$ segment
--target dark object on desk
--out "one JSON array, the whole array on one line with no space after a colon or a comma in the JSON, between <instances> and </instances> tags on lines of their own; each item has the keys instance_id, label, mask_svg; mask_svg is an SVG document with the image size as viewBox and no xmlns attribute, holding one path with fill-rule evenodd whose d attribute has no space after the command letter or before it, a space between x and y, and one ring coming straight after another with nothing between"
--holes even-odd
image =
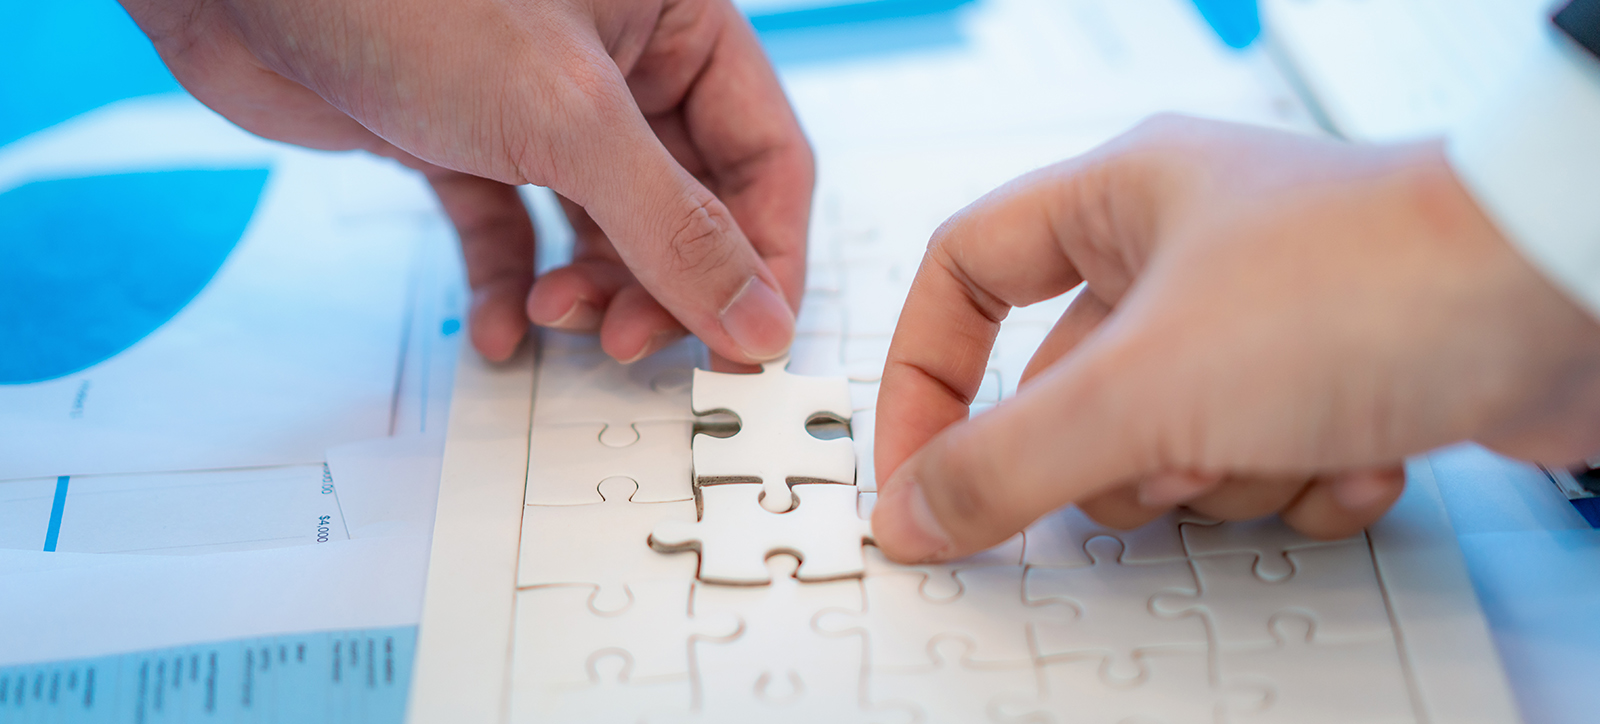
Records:
<instances>
[{"instance_id":1,"label":"dark object on desk","mask_svg":"<svg viewBox=\"0 0 1600 724\"><path fill-rule=\"evenodd\" d=\"M1600 459L1591 459L1586 465L1570 470L1543 468L1546 473L1593 529L1600 528Z\"/></svg>"},{"instance_id":2,"label":"dark object on desk","mask_svg":"<svg viewBox=\"0 0 1600 724\"><path fill-rule=\"evenodd\" d=\"M1600 0L1573 0L1555 14L1553 21L1556 26L1600 60Z\"/></svg>"}]
</instances>

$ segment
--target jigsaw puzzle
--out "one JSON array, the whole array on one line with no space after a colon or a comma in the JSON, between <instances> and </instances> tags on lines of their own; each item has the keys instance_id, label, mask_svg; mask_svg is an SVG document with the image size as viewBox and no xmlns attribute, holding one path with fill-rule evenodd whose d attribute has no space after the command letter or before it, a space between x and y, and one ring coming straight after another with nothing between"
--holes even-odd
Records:
<instances>
[{"instance_id":1,"label":"jigsaw puzzle","mask_svg":"<svg viewBox=\"0 0 1600 724\"><path fill-rule=\"evenodd\" d=\"M951 212L992 183L964 178L900 200L892 217L875 210L884 185L862 166L823 185L812 239L807 287L791 358L745 376L706 372L704 351L687 342L625 367L605 359L592 339L545 332L528 433L516 455L528 463L515 559L514 620L484 616L482 626L508 626L510 643L490 641L473 660L452 659L424 680L467 685L455 672L476 666L510 693L492 715L515 722L781 722L841 724L1199 723L1418 724L1514 721L1515 714L1461 564L1437 556L1448 523L1424 529L1424 563L1395 570L1396 536L1374 533L1332 542L1305 540L1274 518L1224 524L1179 509L1131 532L1109 529L1070 507L1045 516L1003 545L959 561L913 567L892 563L872 546L867 520L877 497L872 455L878 386L898 311L930 232ZM1065 296L1013 312L1003 323L972 410L976 415L1011 399L1036 345L1072 298ZM476 500L489 481L467 475L456 483L462 500ZM478 600L462 600L450 621L480 623ZM1435 499L1420 518L1405 510L1405 526L1444 519ZM1457 577L1439 586L1427 574L1453 566ZM463 443L464 456L483 455L477 439ZM429 578L443 581L454 569L436 564ZM1442 610L1437 620L1417 621L1415 612Z\"/></svg>"}]
</instances>

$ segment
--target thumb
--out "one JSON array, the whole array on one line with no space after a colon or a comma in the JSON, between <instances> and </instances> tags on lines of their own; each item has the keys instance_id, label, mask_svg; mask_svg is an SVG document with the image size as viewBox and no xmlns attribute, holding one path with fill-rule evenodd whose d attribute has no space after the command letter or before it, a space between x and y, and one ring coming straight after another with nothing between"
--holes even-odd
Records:
<instances>
[{"instance_id":1,"label":"thumb","mask_svg":"<svg viewBox=\"0 0 1600 724\"><path fill-rule=\"evenodd\" d=\"M557 130L544 162L551 187L584 208L615 246L619 255L647 291L716 353L733 360L753 363L775 358L786 352L793 338L794 313L775 274L762 259L723 202L684 169L651 130L614 64L589 71L600 76L566 98L572 101L569 127Z\"/></svg>"},{"instance_id":2,"label":"thumb","mask_svg":"<svg viewBox=\"0 0 1600 724\"><path fill-rule=\"evenodd\" d=\"M1034 380L1025 392L968 421L948 427L910 457L883 483L872 521L877 545L891 558L905 563L957 558L1003 542L1044 514L1153 470L1151 415L1140 415L1144 375L1098 333Z\"/></svg>"}]
</instances>

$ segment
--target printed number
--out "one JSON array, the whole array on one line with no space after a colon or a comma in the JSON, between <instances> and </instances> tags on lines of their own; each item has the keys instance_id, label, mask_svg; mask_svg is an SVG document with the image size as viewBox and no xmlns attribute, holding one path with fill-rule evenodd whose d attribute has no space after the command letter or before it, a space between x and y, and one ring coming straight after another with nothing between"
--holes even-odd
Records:
<instances>
[{"instance_id":1,"label":"printed number","mask_svg":"<svg viewBox=\"0 0 1600 724\"><path fill-rule=\"evenodd\" d=\"M333 483L323 483L321 490L322 494L327 495L332 494L334 490Z\"/></svg>"},{"instance_id":2,"label":"printed number","mask_svg":"<svg viewBox=\"0 0 1600 724\"><path fill-rule=\"evenodd\" d=\"M330 529L331 516L325 515L318 517L317 538L317 542L328 542Z\"/></svg>"}]
</instances>

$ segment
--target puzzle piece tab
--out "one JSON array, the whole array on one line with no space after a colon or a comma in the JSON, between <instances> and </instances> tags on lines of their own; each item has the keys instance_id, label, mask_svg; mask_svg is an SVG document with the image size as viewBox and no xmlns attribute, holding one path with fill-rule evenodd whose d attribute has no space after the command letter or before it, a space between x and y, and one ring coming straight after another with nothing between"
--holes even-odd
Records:
<instances>
[{"instance_id":1,"label":"puzzle piece tab","mask_svg":"<svg viewBox=\"0 0 1600 724\"><path fill-rule=\"evenodd\" d=\"M1320 643L1382 636L1391 630L1387 609L1365 538L1357 542L1310 547L1287 552L1296 573L1280 581L1265 581L1256 574L1256 555L1248 553L1196 557L1192 559L1199 583L1199 593L1187 595L1162 594L1152 601L1153 610L1165 613L1201 613L1210 620L1217 641L1224 649L1273 646L1276 641L1270 629L1272 619L1285 615L1297 615L1314 623L1314 639Z\"/></svg>"},{"instance_id":2,"label":"puzzle piece tab","mask_svg":"<svg viewBox=\"0 0 1600 724\"><path fill-rule=\"evenodd\" d=\"M600 588L595 606L612 611L627 606L626 584L656 580L690 580L693 576L693 561L658 555L646 545L653 527L665 520L691 524L695 517L694 502L639 503L628 500L638 486L627 478L611 478L598 484L603 503L569 506L524 506L522 536L524 554L518 559L518 588L557 584L594 584Z\"/></svg>"},{"instance_id":3,"label":"puzzle piece tab","mask_svg":"<svg viewBox=\"0 0 1600 724\"><path fill-rule=\"evenodd\" d=\"M870 523L857 515L857 489L851 485L807 484L794 486L795 507L786 513L773 513L758 505L764 485L728 484L699 487L700 513L699 521L669 520L656 526L650 538L651 545L662 552L696 550L699 554L698 578L707 582L737 585L763 585L772 582L764 560L775 553L792 553L802 560L795 577L803 581L820 581L862 576L865 567L862 543L871 541Z\"/></svg>"},{"instance_id":4,"label":"puzzle piece tab","mask_svg":"<svg viewBox=\"0 0 1600 724\"><path fill-rule=\"evenodd\" d=\"M870 576L864 580L867 608L864 614L830 610L817 614L817 630L836 635L860 630L866 634L873 669L903 670L932 666L931 647L937 639L962 639L971 646L962 663L1030 666L1033 658L1029 644L1029 631L1035 624L1066 626L1077 616L1072 606L1059 601L1025 602L1022 593L1024 571L1021 566L995 566L956 571L955 576L961 583L961 594L946 600L932 601L922 594L923 576L913 572Z\"/></svg>"},{"instance_id":5,"label":"puzzle piece tab","mask_svg":"<svg viewBox=\"0 0 1600 724\"><path fill-rule=\"evenodd\" d=\"M1036 626L1035 633L1041 657L1103 658L1109 678L1126 682L1142 675L1137 655L1149 649L1205 649L1209 641L1204 623L1198 616L1158 616L1152 608L1152 598L1162 594L1193 595L1197 588L1193 573L1186 562L1131 564L1119 562L1123 546L1118 539L1096 536L1085 545L1094 565L1077 568L1029 568L1026 584L1026 600L1037 602L1054 599L1071 602L1080 612L1080 619L1063 626Z\"/></svg>"},{"instance_id":6,"label":"puzzle piece tab","mask_svg":"<svg viewBox=\"0 0 1600 724\"><path fill-rule=\"evenodd\" d=\"M728 613L690 614L692 581L651 581L626 585L627 605L615 611L597 610L591 602L598 589L591 585L539 587L517 592L515 636L518 650L536 652L537 656L518 656L514 662L513 676L517 690L556 686L577 686L589 681L588 667L594 654L606 651L627 652L631 676L636 679L688 678L690 671L687 643L696 639L730 641L742 631L739 617Z\"/></svg>"},{"instance_id":7,"label":"puzzle piece tab","mask_svg":"<svg viewBox=\"0 0 1600 724\"><path fill-rule=\"evenodd\" d=\"M601 441L605 427L597 423L533 428L529 450L528 477L525 502L529 505L579 505L600 502L599 481L619 476L633 480L638 486L630 500L636 504L693 500L690 442L694 423L686 421L634 422L629 431L636 431L637 442L616 448Z\"/></svg>"},{"instance_id":8,"label":"puzzle piece tab","mask_svg":"<svg viewBox=\"0 0 1600 724\"><path fill-rule=\"evenodd\" d=\"M694 413L731 412L739 417L739 431L727 438L697 435L692 442L696 481L703 486L730 483L760 482L766 490L760 505L773 513L789 510L793 503L789 485L799 483L854 484L856 461L853 445L847 437L821 441L806 430L807 423L821 416L848 423L852 414L848 382L844 379L794 375L786 371L787 357L765 364L760 374L725 374L695 369L692 393Z\"/></svg>"}]
</instances>

